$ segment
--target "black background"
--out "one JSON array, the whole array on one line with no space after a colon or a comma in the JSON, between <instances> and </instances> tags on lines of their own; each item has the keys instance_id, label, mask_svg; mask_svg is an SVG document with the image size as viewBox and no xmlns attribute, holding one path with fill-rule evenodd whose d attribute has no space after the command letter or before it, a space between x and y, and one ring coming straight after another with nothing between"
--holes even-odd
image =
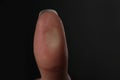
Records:
<instances>
[{"instance_id":1,"label":"black background","mask_svg":"<svg viewBox=\"0 0 120 80\"><path fill-rule=\"evenodd\" d=\"M33 51L33 37L36 23L38 15L40 10L51 8L56 10L59 14L63 21L68 45L69 53L69 73L72 79L73 80L91 80L89 79L96 80L120 80L120 1L118 0L4 0L0 1L0 18L1 42L1 58L3 62L1 62L2 75L3 79L0 80L32 80L35 78L40 77L34 58Z\"/></svg>"}]
</instances>

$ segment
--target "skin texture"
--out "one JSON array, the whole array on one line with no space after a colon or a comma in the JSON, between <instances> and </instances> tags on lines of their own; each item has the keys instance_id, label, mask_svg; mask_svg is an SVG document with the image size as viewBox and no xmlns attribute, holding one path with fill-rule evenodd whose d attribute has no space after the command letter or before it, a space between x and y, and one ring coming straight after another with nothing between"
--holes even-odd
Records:
<instances>
[{"instance_id":1,"label":"skin texture","mask_svg":"<svg viewBox=\"0 0 120 80\"><path fill-rule=\"evenodd\" d=\"M69 78L67 73L68 61L68 52L67 48L65 35L63 27L63 24L60 18L55 11L51 10L45 10L41 12L38 18L35 31L34 38L34 53L37 64L40 71L41 75L41 80L70 80L70 78ZM40 79L36 79L39 80L40 80Z\"/></svg>"}]
</instances>

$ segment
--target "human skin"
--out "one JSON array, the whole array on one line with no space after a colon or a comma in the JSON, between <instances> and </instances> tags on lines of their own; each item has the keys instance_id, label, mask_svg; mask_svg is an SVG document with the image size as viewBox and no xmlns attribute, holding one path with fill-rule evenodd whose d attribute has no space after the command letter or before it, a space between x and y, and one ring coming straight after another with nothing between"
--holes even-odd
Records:
<instances>
[{"instance_id":1,"label":"human skin","mask_svg":"<svg viewBox=\"0 0 120 80\"><path fill-rule=\"evenodd\" d=\"M66 41L65 34L62 21L58 15L54 10L50 10L50 9L48 10L44 10L39 14L36 26L34 37L34 44L33 42L34 48L34 54L40 73L41 73L41 80L70 80L70 79L67 72L68 66L68 51ZM36 79L39 80L40 80L40 79Z\"/></svg>"}]
</instances>

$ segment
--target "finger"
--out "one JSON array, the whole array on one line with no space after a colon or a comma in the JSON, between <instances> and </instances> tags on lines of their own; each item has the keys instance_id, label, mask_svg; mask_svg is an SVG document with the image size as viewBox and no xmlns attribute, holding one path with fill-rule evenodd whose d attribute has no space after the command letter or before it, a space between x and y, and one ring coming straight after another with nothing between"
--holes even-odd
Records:
<instances>
[{"instance_id":1,"label":"finger","mask_svg":"<svg viewBox=\"0 0 120 80\"><path fill-rule=\"evenodd\" d=\"M68 58L68 54L66 42L64 30L63 28L63 24L60 18L55 11L51 10L45 10L41 12L38 18L38 19L35 32L34 39L34 52L37 64L39 69L41 73L42 80L68 80L67 73Z\"/></svg>"}]
</instances>

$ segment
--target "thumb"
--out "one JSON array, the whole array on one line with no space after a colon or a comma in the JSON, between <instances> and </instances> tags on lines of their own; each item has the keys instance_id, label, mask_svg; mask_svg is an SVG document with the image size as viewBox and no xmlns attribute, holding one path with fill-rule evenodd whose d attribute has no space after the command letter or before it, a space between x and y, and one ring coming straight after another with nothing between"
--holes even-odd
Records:
<instances>
[{"instance_id":1,"label":"thumb","mask_svg":"<svg viewBox=\"0 0 120 80\"><path fill-rule=\"evenodd\" d=\"M36 28L34 38L34 53L38 67L41 73L41 79L44 80L68 80L67 68L68 66L68 52L66 42L65 35L62 22L60 18L54 10L43 10L40 14L38 18L37 25L36 23Z\"/></svg>"}]
</instances>

